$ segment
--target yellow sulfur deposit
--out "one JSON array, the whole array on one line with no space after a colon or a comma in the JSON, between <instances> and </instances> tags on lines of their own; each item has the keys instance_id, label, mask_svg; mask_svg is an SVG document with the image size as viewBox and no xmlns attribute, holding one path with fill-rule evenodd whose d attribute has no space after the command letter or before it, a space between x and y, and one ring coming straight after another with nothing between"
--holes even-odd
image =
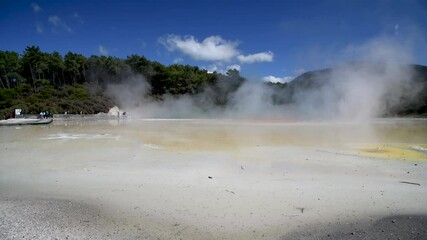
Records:
<instances>
[{"instance_id":1,"label":"yellow sulfur deposit","mask_svg":"<svg viewBox=\"0 0 427 240\"><path fill-rule=\"evenodd\" d=\"M358 153L363 156L383 158L401 159L406 160L417 160L415 161L423 160L427 161L427 144L415 145L411 145L407 144L403 145L394 145L384 144L382 145L370 145L364 146L358 149Z\"/></svg>"}]
</instances>

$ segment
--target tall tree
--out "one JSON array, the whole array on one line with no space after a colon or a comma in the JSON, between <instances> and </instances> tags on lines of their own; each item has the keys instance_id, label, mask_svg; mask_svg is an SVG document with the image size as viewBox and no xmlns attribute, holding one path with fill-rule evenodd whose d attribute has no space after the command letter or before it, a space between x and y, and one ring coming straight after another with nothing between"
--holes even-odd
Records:
<instances>
[{"instance_id":1,"label":"tall tree","mask_svg":"<svg viewBox=\"0 0 427 240\"><path fill-rule=\"evenodd\" d=\"M152 78L155 74L154 66L151 61L150 61L146 58L144 56L132 55L127 57L126 62L131 68L134 72L141 74L150 82Z\"/></svg>"},{"instance_id":2,"label":"tall tree","mask_svg":"<svg viewBox=\"0 0 427 240\"><path fill-rule=\"evenodd\" d=\"M0 82L0 86L4 88L9 88L13 86L11 85L17 84L20 79L22 79L23 78L19 75L20 65L20 61L18 53L10 51L0 51L0 67L1 73Z\"/></svg>"},{"instance_id":3,"label":"tall tree","mask_svg":"<svg viewBox=\"0 0 427 240\"><path fill-rule=\"evenodd\" d=\"M65 65L62 57L56 50L52 53L47 55L48 61L49 66L50 80L52 84L57 86L65 84L64 83L64 75Z\"/></svg>"},{"instance_id":4,"label":"tall tree","mask_svg":"<svg viewBox=\"0 0 427 240\"><path fill-rule=\"evenodd\" d=\"M33 85L36 79L40 78L44 75L44 71L46 71L48 66L47 61L44 54L40 51L39 47L35 46L31 46L26 48L23 54L22 61L22 73L24 77L28 80L29 80L30 84Z\"/></svg>"},{"instance_id":5,"label":"tall tree","mask_svg":"<svg viewBox=\"0 0 427 240\"><path fill-rule=\"evenodd\" d=\"M67 83L69 84L73 84L82 83L85 81L85 72L87 68L87 60L83 55L70 52L68 52L64 57L64 59L65 69L67 73L68 79Z\"/></svg>"}]
</instances>

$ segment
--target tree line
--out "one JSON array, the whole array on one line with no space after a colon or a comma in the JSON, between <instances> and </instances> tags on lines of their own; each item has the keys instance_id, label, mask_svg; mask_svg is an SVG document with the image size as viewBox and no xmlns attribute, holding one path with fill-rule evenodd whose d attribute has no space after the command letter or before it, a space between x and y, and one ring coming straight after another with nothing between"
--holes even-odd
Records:
<instances>
[{"instance_id":1,"label":"tree line","mask_svg":"<svg viewBox=\"0 0 427 240\"><path fill-rule=\"evenodd\" d=\"M61 113L67 111L71 113L91 113L105 112L116 104L114 99L105 95L104 91L109 84L120 84L136 74L143 75L138 81L145 81L149 86L149 92L145 93L150 98L161 100L166 93L176 96L187 94L194 95L202 92L207 88L213 89L214 95L213 100L215 105L226 105L228 94L236 90L245 80L237 70L233 69L224 74L215 72L211 73L195 66L174 64L166 66L156 61L151 61L144 56L136 55L129 56L125 59L109 56L99 56L93 55L89 57L77 53L69 52L63 56L57 51L50 53L44 52L37 46L28 46L22 54L12 51L0 51L0 110L3 114L16 108L20 108L27 113L36 113L47 110L53 113Z\"/></svg>"}]
</instances>

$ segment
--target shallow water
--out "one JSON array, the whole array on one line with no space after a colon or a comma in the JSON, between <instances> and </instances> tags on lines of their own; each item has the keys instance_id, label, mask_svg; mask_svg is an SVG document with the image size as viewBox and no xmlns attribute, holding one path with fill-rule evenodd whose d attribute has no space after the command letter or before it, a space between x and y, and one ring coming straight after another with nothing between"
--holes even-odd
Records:
<instances>
[{"instance_id":1,"label":"shallow water","mask_svg":"<svg viewBox=\"0 0 427 240\"><path fill-rule=\"evenodd\" d=\"M32 126L6 127L0 128L1 134L0 142L23 141L56 140L68 141L75 140L102 140L111 139L118 140L111 143L121 145L134 141L145 144L147 147L160 148L167 150L194 151L202 151L233 150L246 147L291 145L298 146L331 146L336 147L354 145L396 144L414 146L413 150L422 150L427 143L427 119L380 119L362 123L356 122L298 122L231 120L162 120L142 119L140 120L114 120L82 121L55 121L52 125L36 127Z\"/></svg>"},{"instance_id":2,"label":"shallow water","mask_svg":"<svg viewBox=\"0 0 427 240\"><path fill-rule=\"evenodd\" d=\"M204 239L240 239L279 238L290 231L317 221L333 223L339 221L379 217L399 213L427 213L427 207L422 203L427 202L426 152L427 142L427 121L423 119L379 119L366 123L330 122L303 122L232 120L127 120L70 121L54 121L52 125L38 126L0 127L0 190L2 197L35 198L58 198L95 203L123 229L130 232L141 227L147 236L163 239L195 238ZM414 182L421 185L408 185L400 182Z\"/></svg>"}]
</instances>

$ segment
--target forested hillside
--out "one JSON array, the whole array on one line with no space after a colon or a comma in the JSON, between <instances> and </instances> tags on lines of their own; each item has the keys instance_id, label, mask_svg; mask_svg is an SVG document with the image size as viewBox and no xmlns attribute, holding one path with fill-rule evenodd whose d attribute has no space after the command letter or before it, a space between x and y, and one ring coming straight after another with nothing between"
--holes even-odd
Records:
<instances>
[{"instance_id":1,"label":"forested hillside","mask_svg":"<svg viewBox=\"0 0 427 240\"><path fill-rule=\"evenodd\" d=\"M159 100L159 102L166 93L174 96L185 94L193 95L201 92L208 87L215 95L212 99L215 105L225 105L227 101L227 96L238 88L244 81L237 70L229 70L226 74L210 73L197 67L186 65L176 65L165 66L158 62L149 60L143 56L133 55L129 56L125 59L94 55L87 58L81 54L70 52L63 56L57 52L49 53L41 51L38 46L30 46L25 49L22 54L10 51L0 51L0 112L2 116L16 108L22 109L24 113L37 113L48 110L52 113L62 113L66 111L70 113L86 113L91 114L106 111L117 103L114 98L105 94L106 87L112 84L119 84L131 78L148 83L149 92L140 92L146 97Z\"/></svg>"}]
</instances>

